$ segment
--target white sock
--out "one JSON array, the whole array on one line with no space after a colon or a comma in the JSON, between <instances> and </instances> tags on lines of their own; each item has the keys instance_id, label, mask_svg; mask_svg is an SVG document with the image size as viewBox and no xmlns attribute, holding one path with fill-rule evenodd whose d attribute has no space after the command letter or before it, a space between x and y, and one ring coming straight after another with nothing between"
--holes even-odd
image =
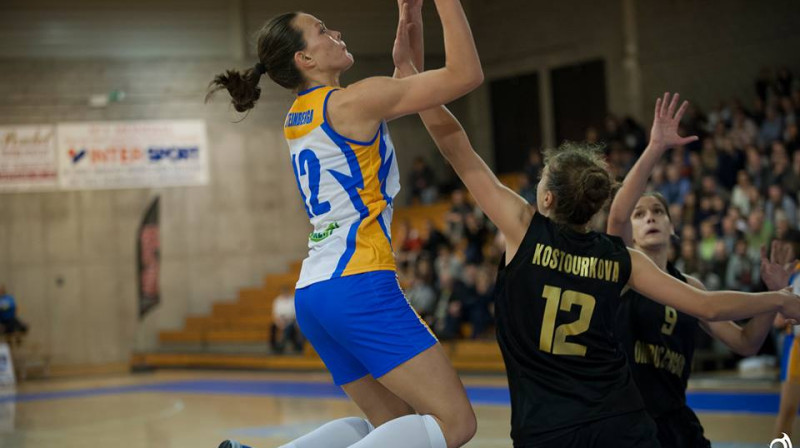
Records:
<instances>
[{"instance_id":1,"label":"white sock","mask_svg":"<svg viewBox=\"0 0 800 448\"><path fill-rule=\"evenodd\" d=\"M349 417L332 421L327 423L313 431L279 448L344 448L348 447L362 439L374 429L372 425L365 419L356 417Z\"/></svg>"},{"instance_id":2,"label":"white sock","mask_svg":"<svg viewBox=\"0 0 800 448\"><path fill-rule=\"evenodd\" d=\"M380 426L358 442L349 446L352 448L448 448L441 429L435 419L429 415L407 415L390 421Z\"/></svg>"}]
</instances>

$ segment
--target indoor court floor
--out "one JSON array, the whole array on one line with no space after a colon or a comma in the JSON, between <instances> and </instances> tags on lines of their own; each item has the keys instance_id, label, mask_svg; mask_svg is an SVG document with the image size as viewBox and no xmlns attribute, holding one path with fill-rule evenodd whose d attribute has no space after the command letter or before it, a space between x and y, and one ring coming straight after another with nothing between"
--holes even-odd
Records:
<instances>
[{"instance_id":1,"label":"indoor court floor","mask_svg":"<svg viewBox=\"0 0 800 448\"><path fill-rule=\"evenodd\" d=\"M0 395L0 448L83 448L88 447L141 448L215 448L224 438L235 438L256 448L277 447L331 419L359 414L358 409L346 400L342 392L323 373L281 373L178 370L92 378L28 381ZM750 383L747 390L735 382L702 380L690 392L690 403L697 411L715 448L768 447L778 401L777 389L775 385ZM479 424L477 435L467 446L471 448L509 447L508 426L510 411L505 380L502 376L466 376L462 377L475 407Z\"/></svg>"}]
</instances>

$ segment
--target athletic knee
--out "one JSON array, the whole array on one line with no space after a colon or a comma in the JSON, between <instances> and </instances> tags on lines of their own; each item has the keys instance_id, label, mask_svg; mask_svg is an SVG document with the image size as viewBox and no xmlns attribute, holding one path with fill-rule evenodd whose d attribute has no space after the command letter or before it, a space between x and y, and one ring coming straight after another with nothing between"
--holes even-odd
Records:
<instances>
[{"instance_id":1,"label":"athletic knee","mask_svg":"<svg viewBox=\"0 0 800 448\"><path fill-rule=\"evenodd\" d=\"M346 424L349 425L360 437L364 437L371 432L374 428L370 422L365 419L358 417L349 417L341 420Z\"/></svg>"},{"instance_id":2,"label":"athletic knee","mask_svg":"<svg viewBox=\"0 0 800 448\"><path fill-rule=\"evenodd\" d=\"M443 421L444 426L443 431L449 447L459 447L464 445L473 438L477 430L477 419L471 406L467 406L466 408L460 409L449 418Z\"/></svg>"}]
</instances>

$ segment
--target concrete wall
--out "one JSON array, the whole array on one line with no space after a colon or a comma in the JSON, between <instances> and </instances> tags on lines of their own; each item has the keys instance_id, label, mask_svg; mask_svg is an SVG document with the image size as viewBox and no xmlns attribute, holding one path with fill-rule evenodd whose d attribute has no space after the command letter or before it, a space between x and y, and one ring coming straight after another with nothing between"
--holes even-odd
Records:
<instances>
[{"instance_id":1,"label":"concrete wall","mask_svg":"<svg viewBox=\"0 0 800 448\"><path fill-rule=\"evenodd\" d=\"M667 89L684 93L686 97L707 108L717 105L718 101L739 97L750 107L755 96L754 82L761 68L766 66L774 70L781 66L789 66L797 76L800 71L800 6L796 0L781 0L758 2L745 0L711 1L673 0L668 2L649 0L636 3L638 22L641 69L643 81L643 95L648 105Z\"/></svg>"}]
</instances>

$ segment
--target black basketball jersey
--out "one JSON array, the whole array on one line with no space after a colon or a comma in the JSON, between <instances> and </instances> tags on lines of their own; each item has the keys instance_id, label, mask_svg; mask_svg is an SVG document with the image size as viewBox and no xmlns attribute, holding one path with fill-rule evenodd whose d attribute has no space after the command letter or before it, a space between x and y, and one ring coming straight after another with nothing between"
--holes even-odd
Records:
<instances>
[{"instance_id":1,"label":"black basketball jersey","mask_svg":"<svg viewBox=\"0 0 800 448\"><path fill-rule=\"evenodd\" d=\"M686 402L685 392L691 368L698 322L696 318L651 300L631 289L623 295L618 317L619 326L617 330L629 360L635 381L642 395L647 411L655 418L667 412L683 407ZM668 274L686 283L686 278L670 263L667 267Z\"/></svg>"},{"instance_id":2,"label":"black basketball jersey","mask_svg":"<svg viewBox=\"0 0 800 448\"><path fill-rule=\"evenodd\" d=\"M631 270L631 259L621 238L595 232L580 233L536 213L516 255L498 274L496 297L497 338L506 365L512 405L512 436L515 446L523 446L550 434L544 434L599 419L643 409L642 401L631 376L626 357L614 335L616 315L621 293L627 283Z\"/></svg>"}]
</instances>

